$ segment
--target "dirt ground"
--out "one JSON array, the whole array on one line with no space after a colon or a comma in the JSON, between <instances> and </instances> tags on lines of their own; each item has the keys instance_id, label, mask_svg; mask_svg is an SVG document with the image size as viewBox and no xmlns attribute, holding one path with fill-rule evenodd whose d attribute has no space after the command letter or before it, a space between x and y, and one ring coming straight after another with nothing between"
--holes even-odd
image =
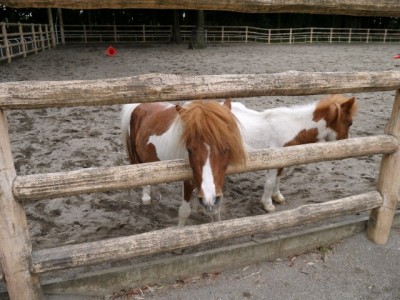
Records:
<instances>
[{"instance_id":1,"label":"dirt ground","mask_svg":"<svg viewBox=\"0 0 400 300\"><path fill-rule=\"evenodd\" d=\"M108 45L65 46L17 60L10 64L0 64L0 81L97 79L121 77L156 72L188 75L269 73L282 72L290 70L323 72L344 71L374 71L395 70L400 67L400 60L391 59L399 50L399 46L387 44L293 45L234 44L230 45L211 45L205 50L189 50L186 45L115 45L119 53L114 57L105 57L104 52ZM74 170L81 168L115 166L128 164L120 139L119 117L120 105L110 106L41 109L20 111L7 111L13 154L18 175L22 175ZM84 195L25 203L34 250L140 233L176 225L181 194L180 183L156 185L152 190L153 202L151 206L142 206L140 199L140 189ZM281 190L287 201L287 205L277 205L277 211L287 210L309 203L323 202L369 191L375 188L381 155L314 164L287 169L281 183ZM259 203L264 183L263 171L226 177L222 220L265 214ZM359 103L359 109L351 130L351 136L361 137L383 133L383 129L389 118L394 97L394 90L389 92L363 93L355 95ZM317 95L304 97L265 97L236 99L257 110L280 106L286 106L311 102L322 97ZM209 221L208 217L198 213L191 213L188 224L201 224ZM254 295L250 292L242 297Z\"/></svg>"}]
</instances>

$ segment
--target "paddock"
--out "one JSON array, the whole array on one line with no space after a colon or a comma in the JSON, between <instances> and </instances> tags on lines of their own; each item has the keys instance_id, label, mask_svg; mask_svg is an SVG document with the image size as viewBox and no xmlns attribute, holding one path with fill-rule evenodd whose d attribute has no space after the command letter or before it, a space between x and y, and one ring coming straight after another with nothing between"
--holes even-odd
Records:
<instances>
[{"instance_id":1,"label":"paddock","mask_svg":"<svg viewBox=\"0 0 400 300\"><path fill-rule=\"evenodd\" d=\"M166 73L187 76L209 74L256 74L251 77L257 79L257 74L278 73L293 70L304 72L318 72L394 71L399 64L391 58L397 51L397 45L313 45L275 45L267 47L263 45L245 45L213 46L203 51L188 51L185 46L159 46L121 47L117 56L110 59L103 56L104 46L93 45L85 48L68 46L41 53L0 68L1 82L28 80L86 80L123 77L152 73ZM21 176L46 173L73 171L81 168L112 167L128 164L119 141L119 105L108 106L59 108L42 108L31 110L7 110L11 143L17 174ZM180 195L178 183L158 184L153 194L160 198L148 208L141 207L138 190L86 194L25 203L34 250L38 255L48 248L137 234L165 228L175 225ZM276 207L280 213L312 203L319 203L374 191L376 186L381 155L369 155L344 160L297 166L287 172L282 181L282 189L287 198L288 205ZM262 191L263 179L262 171L228 176L225 189L225 204L222 216L223 220L264 215L258 201ZM355 93L359 103L359 110L350 133L352 137L369 138L373 135L382 135L391 114L396 85L387 91L363 92ZM280 96L279 92L274 96L265 96L237 99L256 109L309 102L321 96ZM385 154L392 152L397 144L386 137L370 142L377 147L386 142ZM189 220L194 225L207 225L208 218L194 213ZM365 151L354 144L348 144L349 148ZM374 78L367 82L379 84L378 79ZM352 211L348 218L352 218L356 212ZM298 76L293 72L287 76ZM329 151L325 148L319 151Z\"/></svg>"}]
</instances>

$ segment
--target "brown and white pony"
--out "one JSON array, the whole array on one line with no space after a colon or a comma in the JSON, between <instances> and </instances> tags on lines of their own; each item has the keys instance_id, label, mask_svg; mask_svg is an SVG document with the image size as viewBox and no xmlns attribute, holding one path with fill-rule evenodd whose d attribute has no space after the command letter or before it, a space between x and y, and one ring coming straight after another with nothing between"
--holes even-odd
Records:
<instances>
[{"instance_id":1,"label":"brown and white pony","mask_svg":"<svg viewBox=\"0 0 400 300\"><path fill-rule=\"evenodd\" d=\"M232 103L232 112L241 124L242 132L245 143L248 150L291 146L296 145L344 139L348 138L348 134L357 105L354 97L347 97L343 95L335 94L326 97L314 103L299 106L268 109L262 112L258 112L247 108L242 103ZM274 212L275 210L272 200L277 203L284 203L285 199L282 195L279 189L280 177L283 169L278 170L267 170L266 177L261 203L264 209L268 212Z\"/></svg>"},{"instance_id":2,"label":"brown and white pony","mask_svg":"<svg viewBox=\"0 0 400 300\"><path fill-rule=\"evenodd\" d=\"M229 164L244 164L247 158L237 120L230 111L231 107L231 100L226 100L223 104L213 101L199 101L189 102L183 105L174 105L167 103L156 103L128 104L123 107L122 120L122 134L123 142L126 146L131 164L151 162L162 160L183 159L188 159L193 172L193 180L185 180L183 186L183 200L179 210L179 226L183 226L191 213L190 202L191 194L196 186L199 203L205 208L206 213L211 215L213 219L220 220L220 206L223 195L222 191L226 171ZM142 204L150 204L151 200L150 193L150 186L143 188Z\"/></svg>"}]
</instances>

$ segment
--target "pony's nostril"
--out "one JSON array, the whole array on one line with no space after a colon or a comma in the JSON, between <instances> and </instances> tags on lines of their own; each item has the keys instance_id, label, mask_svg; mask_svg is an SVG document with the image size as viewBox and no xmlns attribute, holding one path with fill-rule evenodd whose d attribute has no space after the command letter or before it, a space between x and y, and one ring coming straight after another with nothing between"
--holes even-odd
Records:
<instances>
[{"instance_id":1,"label":"pony's nostril","mask_svg":"<svg viewBox=\"0 0 400 300\"><path fill-rule=\"evenodd\" d=\"M201 206L206 207L204 203L203 202L203 198L199 197L198 196L198 200Z\"/></svg>"},{"instance_id":2,"label":"pony's nostril","mask_svg":"<svg viewBox=\"0 0 400 300\"><path fill-rule=\"evenodd\" d=\"M215 206L219 206L222 198L222 196L217 196L216 198L215 196L214 204Z\"/></svg>"}]
</instances>

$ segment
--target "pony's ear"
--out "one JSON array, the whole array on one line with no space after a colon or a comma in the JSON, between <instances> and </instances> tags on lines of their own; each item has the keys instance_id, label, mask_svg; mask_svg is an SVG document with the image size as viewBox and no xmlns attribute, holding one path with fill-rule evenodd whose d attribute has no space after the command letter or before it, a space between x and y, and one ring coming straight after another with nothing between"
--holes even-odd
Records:
<instances>
[{"instance_id":1,"label":"pony's ear","mask_svg":"<svg viewBox=\"0 0 400 300\"><path fill-rule=\"evenodd\" d=\"M341 108L344 112L352 114L355 112L356 108L356 102L355 97L351 97L353 98L350 98L345 102L341 104Z\"/></svg>"},{"instance_id":2,"label":"pony's ear","mask_svg":"<svg viewBox=\"0 0 400 300\"><path fill-rule=\"evenodd\" d=\"M224 102L223 105L230 110L231 110L231 98L227 98Z\"/></svg>"},{"instance_id":3,"label":"pony's ear","mask_svg":"<svg viewBox=\"0 0 400 300\"><path fill-rule=\"evenodd\" d=\"M329 114L327 120L328 124L331 124L337 122L340 118L342 109L339 103L334 103L329 106Z\"/></svg>"}]
</instances>

